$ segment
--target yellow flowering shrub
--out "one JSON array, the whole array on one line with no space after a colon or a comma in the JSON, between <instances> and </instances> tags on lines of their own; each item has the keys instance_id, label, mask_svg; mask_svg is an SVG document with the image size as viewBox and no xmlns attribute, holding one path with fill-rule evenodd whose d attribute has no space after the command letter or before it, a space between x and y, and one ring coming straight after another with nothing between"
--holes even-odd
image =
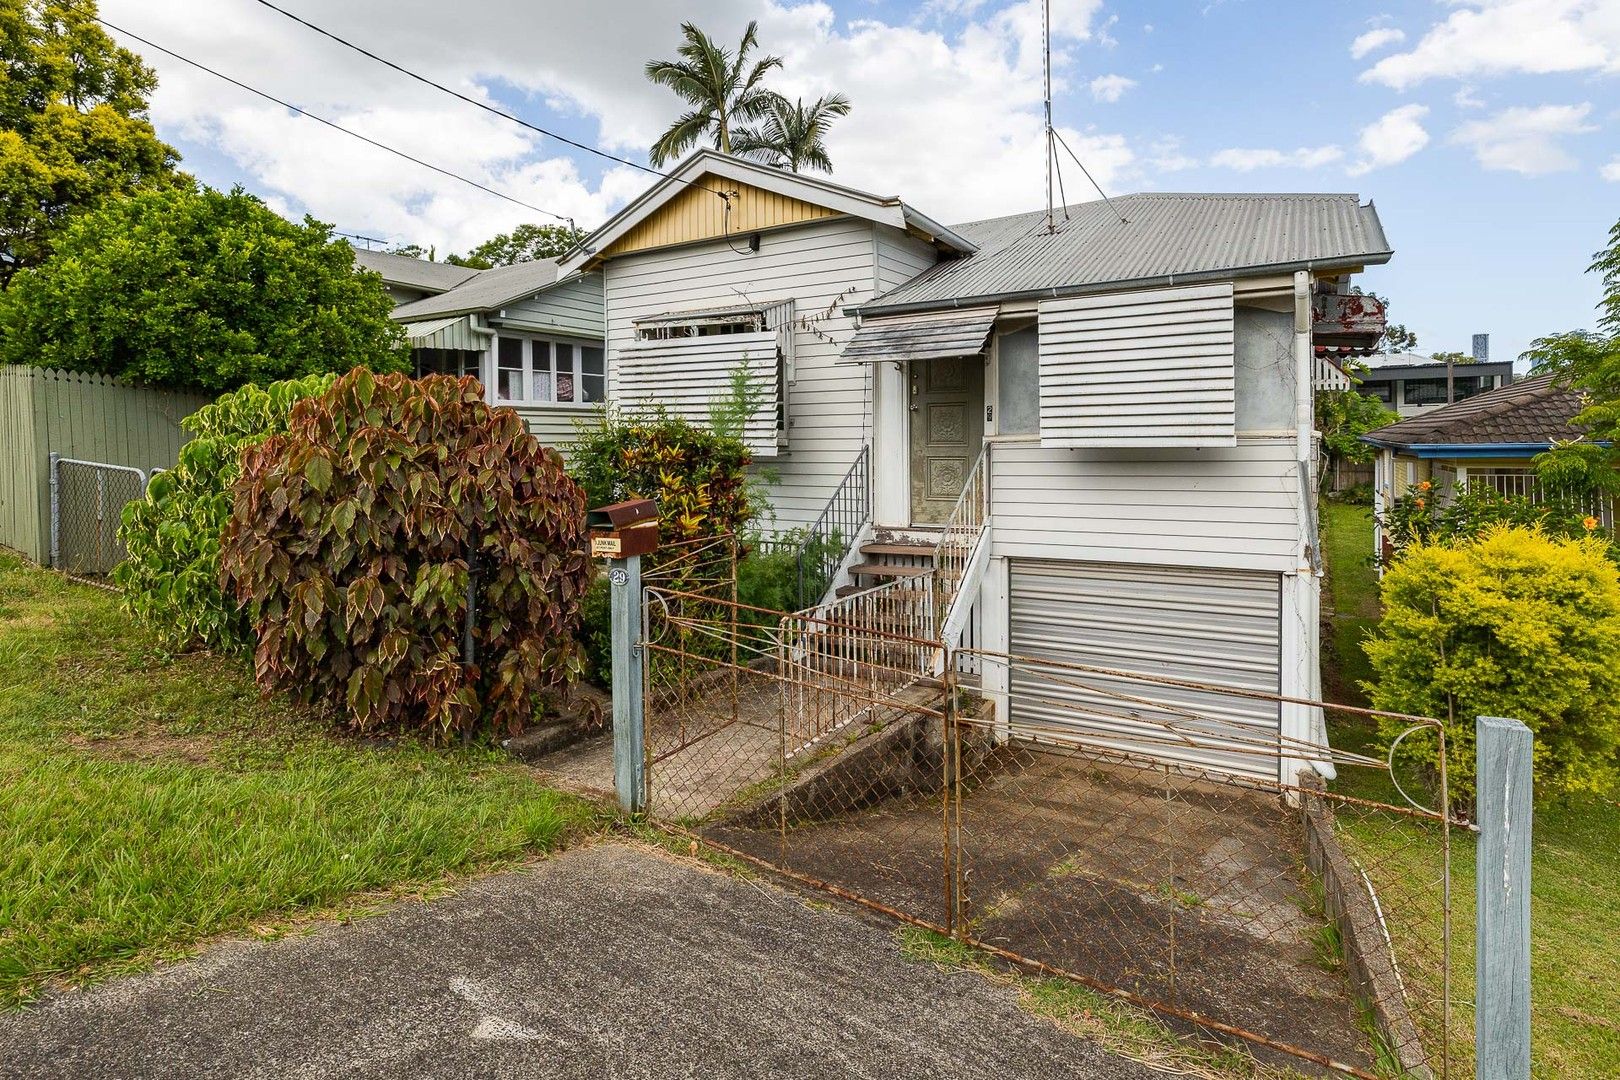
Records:
<instances>
[{"instance_id":1,"label":"yellow flowering shrub","mask_svg":"<svg viewBox=\"0 0 1620 1080\"><path fill-rule=\"evenodd\" d=\"M1438 717L1448 722L1448 773L1455 798L1470 803L1474 789L1474 728L1479 714L1521 719L1535 732L1534 764L1538 795L1612 790L1620 774L1620 574L1603 541L1593 537L1554 538L1535 528L1496 526L1469 540L1411 543L1387 571L1381 587L1385 613L1376 633L1364 644L1376 676L1367 686L1376 708ZM1434 743L1419 733L1402 742L1401 756L1427 766L1437 761ZM1389 721L1383 734L1392 737L1406 726Z\"/></svg>"}]
</instances>

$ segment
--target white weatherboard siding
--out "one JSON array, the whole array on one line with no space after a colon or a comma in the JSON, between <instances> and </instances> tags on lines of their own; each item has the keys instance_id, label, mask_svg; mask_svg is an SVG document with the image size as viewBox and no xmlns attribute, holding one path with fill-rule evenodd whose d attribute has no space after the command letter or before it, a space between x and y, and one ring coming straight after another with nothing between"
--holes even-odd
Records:
<instances>
[{"instance_id":1,"label":"white weatherboard siding","mask_svg":"<svg viewBox=\"0 0 1620 1080\"><path fill-rule=\"evenodd\" d=\"M514 410L522 417L531 434L535 435L542 444L556 448L567 457L567 449L576 439L575 421L588 420L595 415L594 406L542 406L515 406Z\"/></svg>"},{"instance_id":2,"label":"white weatherboard siding","mask_svg":"<svg viewBox=\"0 0 1620 1080\"><path fill-rule=\"evenodd\" d=\"M601 275L592 273L554 286L538 294L509 303L489 318L493 325L600 341L603 335L603 284Z\"/></svg>"},{"instance_id":3,"label":"white weatherboard siding","mask_svg":"<svg viewBox=\"0 0 1620 1080\"><path fill-rule=\"evenodd\" d=\"M891 228L846 218L827 220L762 234L760 252L748 252L745 237L625 255L608 261L606 268L610 396L618 398L621 359L635 338L635 320L675 311L794 299L796 305L794 383L787 389L789 427L781 454L769 464L779 479L769 492L781 529L810 523L818 515L871 433L871 396L866 365L841 365L834 362L853 333L853 321L843 309L871 298L877 285L887 288L920 263L917 244Z\"/></svg>"},{"instance_id":4,"label":"white weatherboard siding","mask_svg":"<svg viewBox=\"0 0 1620 1080\"><path fill-rule=\"evenodd\" d=\"M772 329L767 331L628 343L619 353L615 373L615 398L627 412L660 409L703 427L709 424L714 401L727 397L735 370L747 369L751 382L769 387L754 415L746 421L742 438L755 457L775 457L778 452L777 411L778 333Z\"/></svg>"},{"instance_id":5,"label":"white weatherboard siding","mask_svg":"<svg viewBox=\"0 0 1620 1080\"><path fill-rule=\"evenodd\" d=\"M1063 450L1027 442L998 442L990 452L994 556L1232 568L1286 572L1297 568L1299 554L1298 483L1292 438L1241 439L1235 447L1205 450Z\"/></svg>"},{"instance_id":6,"label":"white weatherboard siding","mask_svg":"<svg viewBox=\"0 0 1620 1080\"><path fill-rule=\"evenodd\" d=\"M1235 344L1232 284L1225 283L1092 295L1039 303L1040 420L1043 444L1056 447L1187 446L1232 446L1235 440Z\"/></svg>"},{"instance_id":7,"label":"white weatherboard siding","mask_svg":"<svg viewBox=\"0 0 1620 1080\"><path fill-rule=\"evenodd\" d=\"M1015 728L1032 725L1061 730L1088 744L1211 768L1274 779L1279 777L1277 701L1151 682L1131 675L1173 679L1242 691L1278 694L1281 682L1280 574L1013 560L1010 578L1010 651L1016 657L1010 675L1010 719ZM1116 676L1064 669L1062 663L1129 673Z\"/></svg>"}]
</instances>

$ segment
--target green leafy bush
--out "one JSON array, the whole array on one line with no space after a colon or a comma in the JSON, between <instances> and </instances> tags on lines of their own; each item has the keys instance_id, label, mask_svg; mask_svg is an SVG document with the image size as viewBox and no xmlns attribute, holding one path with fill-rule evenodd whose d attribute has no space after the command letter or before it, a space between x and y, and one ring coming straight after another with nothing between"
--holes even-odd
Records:
<instances>
[{"instance_id":1,"label":"green leafy bush","mask_svg":"<svg viewBox=\"0 0 1620 1080\"><path fill-rule=\"evenodd\" d=\"M1430 481L1422 481L1392 503L1378 518L1398 558L1409 545L1424 543L1450 543L1477 539L1487 531L1504 526L1538 529L1550 536L1577 539L1590 536L1607 542L1611 536L1590 513L1591 500L1583 494L1537 501L1521 496L1505 496L1479 485L1469 485L1455 492L1449 500L1441 500Z\"/></svg>"},{"instance_id":2,"label":"green leafy bush","mask_svg":"<svg viewBox=\"0 0 1620 1080\"><path fill-rule=\"evenodd\" d=\"M612 654L610 585L605 575L598 575L588 588L582 601L579 639L584 655L582 675L589 682L603 689L612 689Z\"/></svg>"},{"instance_id":3,"label":"green leafy bush","mask_svg":"<svg viewBox=\"0 0 1620 1080\"><path fill-rule=\"evenodd\" d=\"M741 533L753 515L745 475L752 457L740 438L703 429L679 417L663 414L631 418L610 409L603 409L593 424L580 426L575 444L569 450L570 473L583 489L592 507L635 498L651 498L658 502L661 544Z\"/></svg>"},{"instance_id":4,"label":"green leafy bush","mask_svg":"<svg viewBox=\"0 0 1620 1080\"><path fill-rule=\"evenodd\" d=\"M337 376L320 375L275 383L263 388L251 385L225 395L182 420L182 426L194 436L182 449L176 467L152 477L146 498L129 503L123 511L120 535L129 557L114 570L113 579L123 590L123 606L174 648L185 648L198 643L220 650L240 649L252 643L251 627L241 606L226 598L219 585L220 538L232 511L231 489L240 472L240 451L286 429L293 403L328 390Z\"/></svg>"},{"instance_id":5,"label":"green leafy bush","mask_svg":"<svg viewBox=\"0 0 1620 1080\"><path fill-rule=\"evenodd\" d=\"M585 549L584 494L566 475L560 457L529 434L516 412L489 408L474 378L378 376L360 368L294 408L288 431L246 450L222 549L221 570L228 591L247 606L257 639L255 670L259 684L345 711L354 730L418 730L436 738L462 732L518 729L532 714L536 697L571 682L582 666L575 635L591 569ZM476 662L463 662L469 591L477 594L472 634Z\"/></svg>"},{"instance_id":6,"label":"green leafy bush","mask_svg":"<svg viewBox=\"0 0 1620 1080\"><path fill-rule=\"evenodd\" d=\"M1376 708L1439 718L1447 722L1448 770L1453 795L1467 803L1474 790L1474 724L1479 714L1519 718L1535 732L1535 774L1539 794L1610 791L1620 775L1620 576L1599 539L1557 539L1534 529L1494 526L1475 539L1448 543L1413 543L1387 571L1382 584L1383 620L1365 647L1376 677L1367 687ZM1401 753L1421 767L1435 766L1438 754L1432 737L1423 732L1402 742ZM1405 726L1385 720L1385 735L1391 737Z\"/></svg>"}]
</instances>

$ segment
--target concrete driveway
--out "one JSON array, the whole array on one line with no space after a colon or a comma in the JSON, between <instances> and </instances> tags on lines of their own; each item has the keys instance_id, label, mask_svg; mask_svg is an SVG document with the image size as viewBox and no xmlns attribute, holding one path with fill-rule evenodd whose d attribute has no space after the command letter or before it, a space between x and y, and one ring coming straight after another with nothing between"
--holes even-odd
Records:
<instances>
[{"instance_id":1,"label":"concrete driveway","mask_svg":"<svg viewBox=\"0 0 1620 1080\"><path fill-rule=\"evenodd\" d=\"M980 1078L1146 1078L1159 1075L1074 1038L1019 1009L1011 991L972 974L944 972L902 956L888 929L845 913L815 908L781 888L734 879L637 845L607 843L565 854L529 869L482 879L443 901L401 904L384 916L273 943L225 943L189 961L80 992L58 994L25 1011L0 1017L0 1077L699 1077Z\"/></svg>"}]
</instances>

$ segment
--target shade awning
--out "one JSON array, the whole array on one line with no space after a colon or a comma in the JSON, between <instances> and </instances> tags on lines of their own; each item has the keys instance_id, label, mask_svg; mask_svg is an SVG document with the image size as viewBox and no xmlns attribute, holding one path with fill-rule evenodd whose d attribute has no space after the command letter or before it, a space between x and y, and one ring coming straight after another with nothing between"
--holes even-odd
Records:
<instances>
[{"instance_id":1,"label":"shade awning","mask_svg":"<svg viewBox=\"0 0 1620 1080\"><path fill-rule=\"evenodd\" d=\"M484 351L487 332L473 328L471 315L461 315L447 318L408 323L402 326L412 349L436 349L470 351Z\"/></svg>"},{"instance_id":2,"label":"shade awning","mask_svg":"<svg viewBox=\"0 0 1620 1080\"><path fill-rule=\"evenodd\" d=\"M999 311L995 306L872 320L863 324L845 348L839 363L864 363L890 361L923 361L973 356L983 351Z\"/></svg>"}]
</instances>

